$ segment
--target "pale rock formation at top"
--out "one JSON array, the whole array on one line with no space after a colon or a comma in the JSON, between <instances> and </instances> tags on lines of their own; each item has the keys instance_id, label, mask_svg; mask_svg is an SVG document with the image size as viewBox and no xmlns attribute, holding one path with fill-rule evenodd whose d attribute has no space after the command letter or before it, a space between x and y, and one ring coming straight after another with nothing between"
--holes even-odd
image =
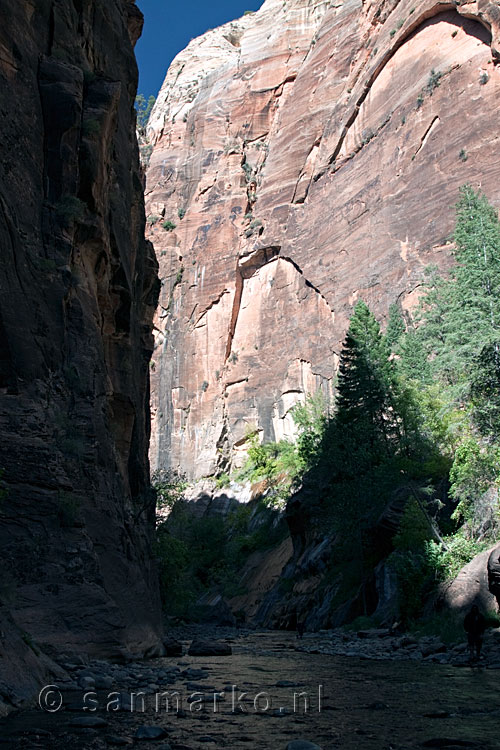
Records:
<instances>
[{"instance_id":1,"label":"pale rock formation at top","mask_svg":"<svg viewBox=\"0 0 500 750\"><path fill-rule=\"evenodd\" d=\"M318 0L267 0L259 11L195 39L172 63L151 118L149 132L154 148L147 175L146 204L162 280L152 372L153 402L152 464L183 468L192 478L209 475L240 462L249 430L256 429L266 441L294 435L291 407L308 393L321 389L328 401L333 396L335 367L353 303L363 297L383 323L390 303L398 300L405 312L414 308L426 265L450 263L450 236L459 186L466 182L481 186L493 203L500 206L500 167L497 122L500 97L499 42L500 6L498 2L461 3L406 0L387 2L326 2Z\"/></svg>"}]
</instances>

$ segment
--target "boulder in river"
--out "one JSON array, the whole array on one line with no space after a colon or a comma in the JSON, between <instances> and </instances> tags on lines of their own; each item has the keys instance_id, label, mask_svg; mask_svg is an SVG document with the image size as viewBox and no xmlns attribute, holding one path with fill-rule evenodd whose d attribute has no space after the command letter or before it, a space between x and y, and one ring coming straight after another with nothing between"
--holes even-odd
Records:
<instances>
[{"instance_id":1,"label":"boulder in river","mask_svg":"<svg viewBox=\"0 0 500 750\"><path fill-rule=\"evenodd\" d=\"M490 553L487 564L488 582L489 590L496 599L498 607L500 608L500 545L497 545Z\"/></svg>"},{"instance_id":2,"label":"boulder in river","mask_svg":"<svg viewBox=\"0 0 500 750\"><path fill-rule=\"evenodd\" d=\"M165 652L165 656L170 657L175 657L183 655L183 647L181 642L175 639L168 638L163 641Z\"/></svg>"},{"instance_id":3,"label":"boulder in river","mask_svg":"<svg viewBox=\"0 0 500 750\"><path fill-rule=\"evenodd\" d=\"M69 726L77 728L93 728L91 729L103 728L107 726L109 723L102 718L97 716L83 716L70 719Z\"/></svg>"},{"instance_id":4,"label":"boulder in river","mask_svg":"<svg viewBox=\"0 0 500 750\"><path fill-rule=\"evenodd\" d=\"M166 731L162 728L157 726L152 726L145 725L138 728L134 737L139 740L159 740L164 739L167 735Z\"/></svg>"},{"instance_id":5,"label":"boulder in river","mask_svg":"<svg viewBox=\"0 0 500 750\"><path fill-rule=\"evenodd\" d=\"M443 586L441 596L441 602L448 609L462 616L475 602L483 612L495 610L498 604L491 588L493 577L494 563L490 564L490 558L500 554L500 547L492 549L485 550L477 555L467 564L461 570L452 582ZM498 581L500 586L500 562L498 568Z\"/></svg>"},{"instance_id":6,"label":"boulder in river","mask_svg":"<svg viewBox=\"0 0 500 750\"><path fill-rule=\"evenodd\" d=\"M232 654L232 650L229 644L217 641L212 641L194 640L191 645L188 651L188 655L193 656L227 656Z\"/></svg>"}]
</instances>

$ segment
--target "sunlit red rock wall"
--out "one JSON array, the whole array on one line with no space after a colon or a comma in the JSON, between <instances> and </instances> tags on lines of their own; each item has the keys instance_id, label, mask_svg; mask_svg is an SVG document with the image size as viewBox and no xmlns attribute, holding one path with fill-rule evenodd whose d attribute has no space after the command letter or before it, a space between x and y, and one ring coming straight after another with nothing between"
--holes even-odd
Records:
<instances>
[{"instance_id":1,"label":"sunlit red rock wall","mask_svg":"<svg viewBox=\"0 0 500 750\"><path fill-rule=\"evenodd\" d=\"M147 175L146 207L162 280L153 368L153 463L157 466L180 466L195 478L238 463L248 430L257 427L266 441L293 433L290 409L305 393L321 389L331 399L336 361L354 301L363 297L383 323L390 303L398 300L405 311L414 306L427 264L448 264L458 187L467 181L482 188L495 205L500 205L500 147L498 127L500 100L499 37L500 7L498 2L461 3L406 0L399 2L321 2L317 0L265 0L261 10L196 39L172 62L148 128L154 149Z\"/></svg>"}]
</instances>

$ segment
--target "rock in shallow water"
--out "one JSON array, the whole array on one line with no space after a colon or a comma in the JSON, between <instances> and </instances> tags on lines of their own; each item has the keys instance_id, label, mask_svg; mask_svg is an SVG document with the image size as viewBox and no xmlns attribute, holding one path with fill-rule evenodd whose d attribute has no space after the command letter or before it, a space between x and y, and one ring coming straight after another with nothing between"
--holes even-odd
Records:
<instances>
[{"instance_id":1,"label":"rock in shallow water","mask_svg":"<svg viewBox=\"0 0 500 750\"><path fill-rule=\"evenodd\" d=\"M280 680L276 682L276 687L299 687L303 685L303 683L300 683L296 681L284 680Z\"/></svg>"},{"instance_id":2,"label":"rock in shallow water","mask_svg":"<svg viewBox=\"0 0 500 750\"><path fill-rule=\"evenodd\" d=\"M82 689L87 690L92 689L95 685L95 680L93 677L84 675L86 676L80 676L78 679L78 683L81 687Z\"/></svg>"},{"instance_id":3,"label":"rock in shallow water","mask_svg":"<svg viewBox=\"0 0 500 750\"><path fill-rule=\"evenodd\" d=\"M113 685L113 678L109 676L105 675L96 676L95 683L95 687L99 689L111 689Z\"/></svg>"},{"instance_id":4,"label":"rock in shallow water","mask_svg":"<svg viewBox=\"0 0 500 750\"><path fill-rule=\"evenodd\" d=\"M467 740L450 738L432 738L421 743L423 747L430 748L448 748L452 750L455 748L479 748L479 746L476 742Z\"/></svg>"},{"instance_id":5,"label":"rock in shallow water","mask_svg":"<svg viewBox=\"0 0 500 750\"><path fill-rule=\"evenodd\" d=\"M192 643L188 651L188 655L193 656L224 656L233 654L230 644L214 641L210 641L194 640Z\"/></svg>"},{"instance_id":6,"label":"rock in shallow water","mask_svg":"<svg viewBox=\"0 0 500 750\"><path fill-rule=\"evenodd\" d=\"M183 648L182 643L174 639L166 639L163 643L165 650L165 655L168 657L179 656L183 656Z\"/></svg>"},{"instance_id":7,"label":"rock in shallow water","mask_svg":"<svg viewBox=\"0 0 500 750\"><path fill-rule=\"evenodd\" d=\"M97 716L83 716L81 717L77 717L73 719L69 722L69 726L77 728L91 728L93 729L106 727L108 724L108 722L101 718Z\"/></svg>"},{"instance_id":8,"label":"rock in shallow water","mask_svg":"<svg viewBox=\"0 0 500 750\"><path fill-rule=\"evenodd\" d=\"M164 729L160 727L152 726L142 726L137 729L135 736L136 739L143 740L158 740L166 738L167 734Z\"/></svg>"},{"instance_id":9,"label":"rock in shallow water","mask_svg":"<svg viewBox=\"0 0 500 750\"><path fill-rule=\"evenodd\" d=\"M108 744L110 745L123 747L132 744L132 740L127 737L115 735L108 735L105 739Z\"/></svg>"}]
</instances>

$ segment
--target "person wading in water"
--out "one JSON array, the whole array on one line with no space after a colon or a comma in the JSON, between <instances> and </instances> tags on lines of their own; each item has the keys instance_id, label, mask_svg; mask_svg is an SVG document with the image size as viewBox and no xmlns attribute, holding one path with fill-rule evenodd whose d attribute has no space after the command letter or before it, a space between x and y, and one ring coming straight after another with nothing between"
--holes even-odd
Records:
<instances>
[{"instance_id":1,"label":"person wading in water","mask_svg":"<svg viewBox=\"0 0 500 750\"><path fill-rule=\"evenodd\" d=\"M470 660L480 659L483 636L486 626L486 622L477 605L473 605L471 609L464 619L464 628L467 632L470 655Z\"/></svg>"}]
</instances>

